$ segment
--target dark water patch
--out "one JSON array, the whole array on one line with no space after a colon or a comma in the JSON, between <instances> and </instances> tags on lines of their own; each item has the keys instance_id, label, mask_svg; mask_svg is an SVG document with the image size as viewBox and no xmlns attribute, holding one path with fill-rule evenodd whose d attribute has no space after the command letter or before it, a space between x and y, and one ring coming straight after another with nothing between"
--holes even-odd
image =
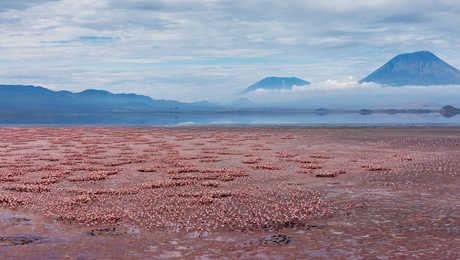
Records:
<instances>
[{"instance_id":1,"label":"dark water patch","mask_svg":"<svg viewBox=\"0 0 460 260\"><path fill-rule=\"evenodd\" d=\"M0 236L0 246L22 246L32 244L44 243L46 241L43 237L35 235L12 235L10 236Z\"/></svg>"},{"instance_id":2,"label":"dark water patch","mask_svg":"<svg viewBox=\"0 0 460 260\"><path fill-rule=\"evenodd\" d=\"M134 226L128 225L124 225L121 227L109 227L99 228L93 229L87 232L88 235L93 236L135 236L139 235L141 231L136 227Z\"/></svg>"},{"instance_id":3,"label":"dark water patch","mask_svg":"<svg viewBox=\"0 0 460 260\"><path fill-rule=\"evenodd\" d=\"M118 228L114 227L108 227L106 228L94 229L89 231L88 234L91 236L120 236L125 234L125 232L120 231Z\"/></svg>"},{"instance_id":4,"label":"dark water patch","mask_svg":"<svg viewBox=\"0 0 460 260\"><path fill-rule=\"evenodd\" d=\"M0 212L0 223L9 225L14 224L12 225L19 224L30 224L32 223L32 219L28 217L20 215L17 215L13 213L10 213Z\"/></svg>"},{"instance_id":5,"label":"dark water patch","mask_svg":"<svg viewBox=\"0 0 460 260\"><path fill-rule=\"evenodd\" d=\"M271 235L267 236L262 240L263 244L268 245L291 245L293 241L291 236L283 234L278 234L274 235Z\"/></svg>"},{"instance_id":6,"label":"dark water patch","mask_svg":"<svg viewBox=\"0 0 460 260\"><path fill-rule=\"evenodd\" d=\"M253 239L248 241L244 242L244 245L261 246L267 245L280 246L285 246L292 245L293 241L293 239L290 235L282 234L274 234L272 235L268 235L262 238Z\"/></svg>"},{"instance_id":7,"label":"dark water patch","mask_svg":"<svg viewBox=\"0 0 460 260\"><path fill-rule=\"evenodd\" d=\"M303 230L321 229L324 227L321 225L312 225L294 221L286 221L288 222L278 223L274 223L266 224L262 226L262 229L266 231L273 232L279 231L284 229Z\"/></svg>"},{"instance_id":8,"label":"dark water patch","mask_svg":"<svg viewBox=\"0 0 460 260\"><path fill-rule=\"evenodd\" d=\"M21 224L30 224L32 220L28 218L22 217L10 217L12 218L8 218L7 221L14 223Z\"/></svg>"}]
</instances>

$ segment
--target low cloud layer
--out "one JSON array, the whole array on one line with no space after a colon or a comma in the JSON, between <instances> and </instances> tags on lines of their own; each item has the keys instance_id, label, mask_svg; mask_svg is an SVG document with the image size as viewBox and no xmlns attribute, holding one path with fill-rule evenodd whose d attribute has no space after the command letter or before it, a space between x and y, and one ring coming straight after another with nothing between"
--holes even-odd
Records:
<instances>
[{"instance_id":1,"label":"low cloud layer","mask_svg":"<svg viewBox=\"0 0 460 260\"><path fill-rule=\"evenodd\" d=\"M350 80L339 81L335 80L330 80L320 83L307 86L294 86L292 90L258 90L246 96L257 105L284 107L306 108L313 109L321 108L348 109L359 109L370 108L374 109L409 108L418 108L437 109L446 105L451 105L460 106L460 86L453 85L445 86L417 86L395 87L388 87L375 84L363 84Z\"/></svg>"},{"instance_id":2,"label":"low cloud layer","mask_svg":"<svg viewBox=\"0 0 460 260\"><path fill-rule=\"evenodd\" d=\"M416 4L409 0L335 0L331 1L295 0L269 2L260 0L243 1L239 0L131 0L18 0L14 1L0 1L0 76L3 84L31 84L76 91L91 88L105 89L116 92L134 92L160 98L193 101L201 100L224 101L265 76L295 76L313 82L315 86L328 88L327 80L341 82L350 75L357 81L397 54L421 50L430 50L456 67L460 67L460 31L458 30L460 3L446 0L420 0Z\"/></svg>"}]
</instances>

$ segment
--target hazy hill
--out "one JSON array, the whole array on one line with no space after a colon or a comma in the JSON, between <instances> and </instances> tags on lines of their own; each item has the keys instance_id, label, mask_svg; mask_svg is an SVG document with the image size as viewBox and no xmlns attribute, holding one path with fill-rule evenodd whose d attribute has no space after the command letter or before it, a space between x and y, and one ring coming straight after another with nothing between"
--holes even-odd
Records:
<instances>
[{"instance_id":1,"label":"hazy hill","mask_svg":"<svg viewBox=\"0 0 460 260\"><path fill-rule=\"evenodd\" d=\"M308 85L311 83L310 82L294 77L267 77L245 89L242 93L248 93L254 91L258 89L264 89L268 90L279 89L292 89L293 86L303 86Z\"/></svg>"}]
</instances>

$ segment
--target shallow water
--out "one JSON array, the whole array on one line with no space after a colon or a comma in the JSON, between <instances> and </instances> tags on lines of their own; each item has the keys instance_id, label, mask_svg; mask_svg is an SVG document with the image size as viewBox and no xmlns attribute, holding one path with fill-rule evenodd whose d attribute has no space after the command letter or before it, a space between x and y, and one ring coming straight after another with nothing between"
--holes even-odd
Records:
<instances>
[{"instance_id":1,"label":"shallow water","mask_svg":"<svg viewBox=\"0 0 460 260\"><path fill-rule=\"evenodd\" d=\"M460 116L456 116L448 118L436 113L414 114L388 114L376 113L367 115L363 115L358 113L334 113L322 115L304 112L225 112L165 113L157 112L159 113L97 113L93 114L77 113L58 114L58 113L35 114L31 113L27 114L0 114L0 125L129 125L152 126L209 125L232 125L255 126L279 125L284 126L328 126L332 127L345 126L460 126Z\"/></svg>"}]
</instances>

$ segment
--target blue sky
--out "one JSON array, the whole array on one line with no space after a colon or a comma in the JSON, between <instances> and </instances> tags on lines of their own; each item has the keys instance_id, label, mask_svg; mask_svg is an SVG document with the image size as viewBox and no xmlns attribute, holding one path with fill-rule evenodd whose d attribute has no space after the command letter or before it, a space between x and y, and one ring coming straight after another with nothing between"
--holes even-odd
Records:
<instances>
[{"instance_id":1,"label":"blue sky","mask_svg":"<svg viewBox=\"0 0 460 260\"><path fill-rule=\"evenodd\" d=\"M78 91L90 88L105 89L116 93L133 92L160 98L187 101L207 100L224 102L237 97L236 93L266 76L296 76L312 82L316 89L323 90L356 86L356 82L399 53L428 50L460 69L460 35L459 24L460 2L447 0L332 0L328 1L306 0L267 1L255 0L27 0L0 1L0 75L2 84L34 84L56 89ZM251 99L269 99L266 92ZM301 93L311 94L304 91L293 91L292 95L297 97Z\"/></svg>"}]
</instances>

